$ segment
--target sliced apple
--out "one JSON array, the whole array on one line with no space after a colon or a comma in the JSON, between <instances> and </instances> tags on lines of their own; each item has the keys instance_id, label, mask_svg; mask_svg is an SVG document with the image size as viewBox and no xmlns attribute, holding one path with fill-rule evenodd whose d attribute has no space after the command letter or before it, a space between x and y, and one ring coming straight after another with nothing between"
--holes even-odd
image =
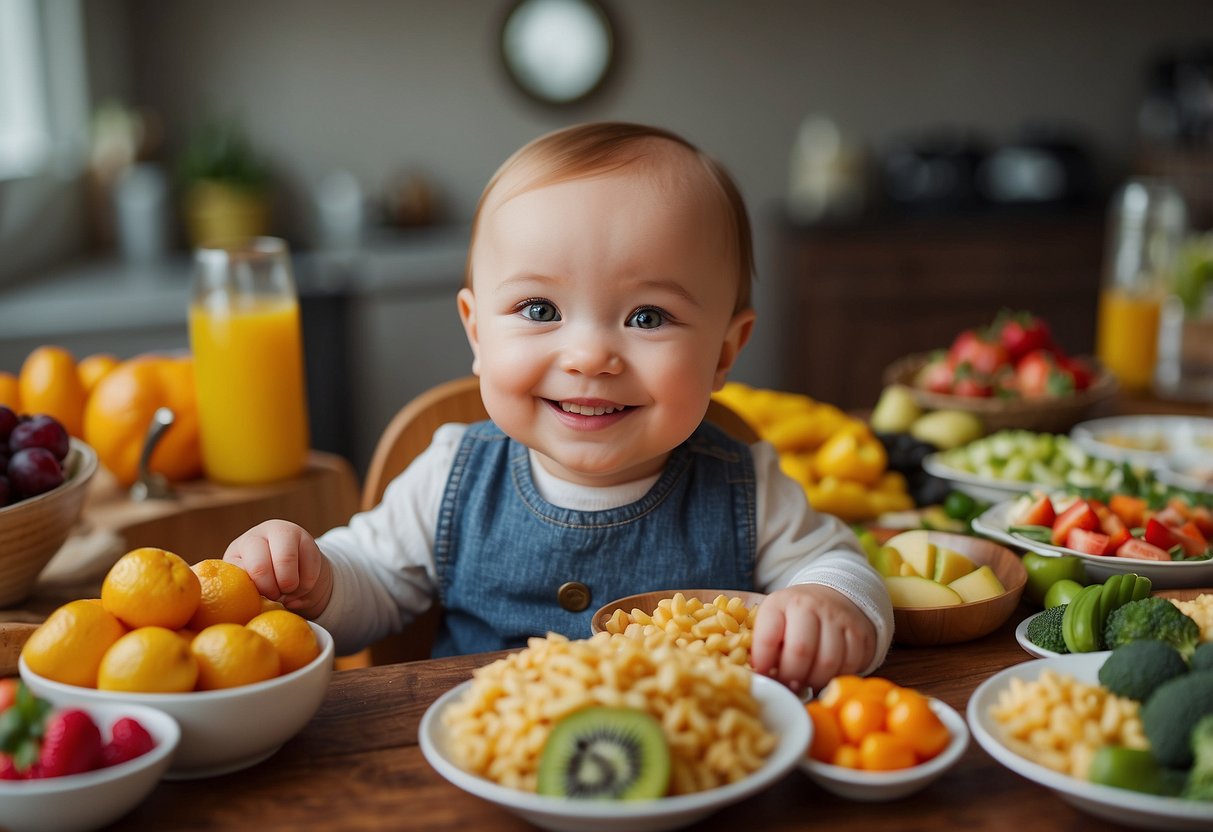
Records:
<instances>
[{"instance_id":1,"label":"sliced apple","mask_svg":"<svg viewBox=\"0 0 1213 832\"><path fill-rule=\"evenodd\" d=\"M944 584L950 584L955 580L974 571L977 567L975 563L965 556L953 550L942 547L938 547L935 563L935 570L932 576L935 581Z\"/></svg>"},{"instance_id":2,"label":"sliced apple","mask_svg":"<svg viewBox=\"0 0 1213 832\"><path fill-rule=\"evenodd\" d=\"M934 577L937 546L929 541L927 530L918 529L899 533L884 544L898 550L904 562L909 564L917 575L926 578Z\"/></svg>"},{"instance_id":3,"label":"sliced apple","mask_svg":"<svg viewBox=\"0 0 1213 832\"><path fill-rule=\"evenodd\" d=\"M882 546L871 555L870 560L873 567L883 576L895 576L901 574L901 569L903 565L903 560L899 552L894 547Z\"/></svg>"},{"instance_id":4,"label":"sliced apple","mask_svg":"<svg viewBox=\"0 0 1213 832\"><path fill-rule=\"evenodd\" d=\"M946 606L956 605L964 602L958 592L949 587L929 579L918 576L894 576L884 578L894 607L907 608Z\"/></svg>"},{"instance_id":5,"label":"sliced apple","mask_svg":"<svg viewBox=\"0 0 1213 832\"><path fill-rule=\"evenodd\" d=\"M1005 593L1006 589L992 569L988 566L984 565L971 572L951 582L947 586L958 594L966 603L996 597Z\"/></svg>"}]
</instances>

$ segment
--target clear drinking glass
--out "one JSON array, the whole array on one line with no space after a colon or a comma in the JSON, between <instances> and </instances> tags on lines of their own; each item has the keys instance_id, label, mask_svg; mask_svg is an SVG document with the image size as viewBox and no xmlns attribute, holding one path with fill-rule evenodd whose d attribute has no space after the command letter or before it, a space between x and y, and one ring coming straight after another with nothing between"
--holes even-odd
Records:
<instances>
[{"instance_id":1,"label":"clear drinking glass","mask_svg":"<svg viewBox=\"0 0 1213 832\"><path fill-rule=\"evenodd\" d=\"M1158 361L1155 374L1155 390L1162 397L1181 400L1213 402L1213 231L1190 239L1180 251L1169 293L1163 303L1161 316Z\"/></svg>"},{"instance_id":2,"label":"clear drinking glass","mask_svg":"<svg viewBox=\"0 0 1213 832\"><path fill-rule=\"evenodd\" d=\"M228 246L197 249L188 324L196 374L200 434L204 468L209 478L222 482L244 484L268 482L296 475L305 466L309 443L300 312L286 242L277 238L257 237Z\"/></svg>"}]
</instances>

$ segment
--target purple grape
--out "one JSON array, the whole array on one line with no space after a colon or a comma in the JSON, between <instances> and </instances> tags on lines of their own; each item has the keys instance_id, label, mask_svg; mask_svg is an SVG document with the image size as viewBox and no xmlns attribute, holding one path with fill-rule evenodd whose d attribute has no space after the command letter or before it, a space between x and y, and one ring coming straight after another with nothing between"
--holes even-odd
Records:
<instances>
[{"instance_id":1,"label":"purple grape","mask_svg":"<svg viewBox=\"0 0 1213 832\"><path fill-rule=\"evenodd\" d=\"M6 445L13 429L18 423L18 416L13 410L6 406L0 405L0 444Z\"/></svg>"},{"instance_id":2,"label":"purple grape","mask_svg":"<svg viewBox=\"0 0 1213 832\"><path fill-rule=\"evenodd\" d=\"M8 505L11 492L9 481L5 475L0 474L0 508Z\"/></svg>"},{"instance_id":3,"label":"purple grape","mask_svg":"<svg viewBox=\"0 0 1213 832\"><path fill-rule=\"evenodd\" d=\"M65 477L62 466L51 451L41 447L22 448L14 454L8 465L7 472L9 483L18 499L29 498L51 490L64 482Z\"/></svg>"},{"instance_id":4,"label":"purple grape","mask_svg":"<svg viewBox=\"0 0 1213 832\"><path fill-rule=\"evenodd\" d=\"M63 460L66 456L70 445L67 432L59 421L48 415L43 414L34 416L27 421L19 422L12 430L9 439L9 447L13 453L28 448L44 448L51 452L57 460Z\"/></svg>"}]
</instances>

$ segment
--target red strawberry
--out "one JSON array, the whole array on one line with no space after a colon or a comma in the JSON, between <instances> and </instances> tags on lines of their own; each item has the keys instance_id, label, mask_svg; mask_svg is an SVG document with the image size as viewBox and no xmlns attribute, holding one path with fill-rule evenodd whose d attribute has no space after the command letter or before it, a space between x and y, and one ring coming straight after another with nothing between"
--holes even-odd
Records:
<instances>
[{"instance_id":1,"label":"red strawberry","mask_svg":"<svg viewBox=\"0 0 1213 832\"><path fill-rule=\"evenodd\" d=\"M10 755L0 752L0 780L17 780L22 779L22 774L17 769L15 763Z\"/></svg>"},{"instance_id":2,"label":"red strawberry","mask_svg":"<svg viewBox=\"0 0 1213 832\"><path fill-rule=\"evenodd\" d=\"M99 729L88 714L78 709L66 709L52 715L47 721L39 763L41 777L56 777L89 771L99 767L102 761L102 745Z\"/></svg>"},{"instance_id":3,"label":"red strawberry","mask_svg":"<svg viewBox=\"0 0 1213 832\"><path fill-rule=\"evenodd\" d=\"M18 686L18 680L13 678L0 679L0 712L5 711L16 702Z\"/></svg>"},{"instance_id":4,"label":"red strawberry","mask_svg":"<svg viewBox=\"0 0 1213 832\"><path fill-rule=\"evenodd\" d=\"M149 732L134 718L125 717L116 721L113 726L111 740L102 749L103 766L111 766L128 761L148 752L154 748L155 743Z\"/></svg>"}]
</instances>

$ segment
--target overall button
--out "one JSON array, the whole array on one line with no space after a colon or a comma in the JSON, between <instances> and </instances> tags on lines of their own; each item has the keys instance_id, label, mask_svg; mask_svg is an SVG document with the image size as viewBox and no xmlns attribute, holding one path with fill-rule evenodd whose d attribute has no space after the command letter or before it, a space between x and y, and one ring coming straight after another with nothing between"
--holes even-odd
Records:
<instances>
[{"instance_id":1,"label":"overall button","mask_svg":"<svg viewBox=\"0 0 1213 832\"><path fill-rule=\"evenodd\" d=\"M575 581L569 581L560 586L557 593L558 602L563 609L572 612L580 612L588 607L591 595L589 588L583 583Z\"/></svg>"}]
</instances>

